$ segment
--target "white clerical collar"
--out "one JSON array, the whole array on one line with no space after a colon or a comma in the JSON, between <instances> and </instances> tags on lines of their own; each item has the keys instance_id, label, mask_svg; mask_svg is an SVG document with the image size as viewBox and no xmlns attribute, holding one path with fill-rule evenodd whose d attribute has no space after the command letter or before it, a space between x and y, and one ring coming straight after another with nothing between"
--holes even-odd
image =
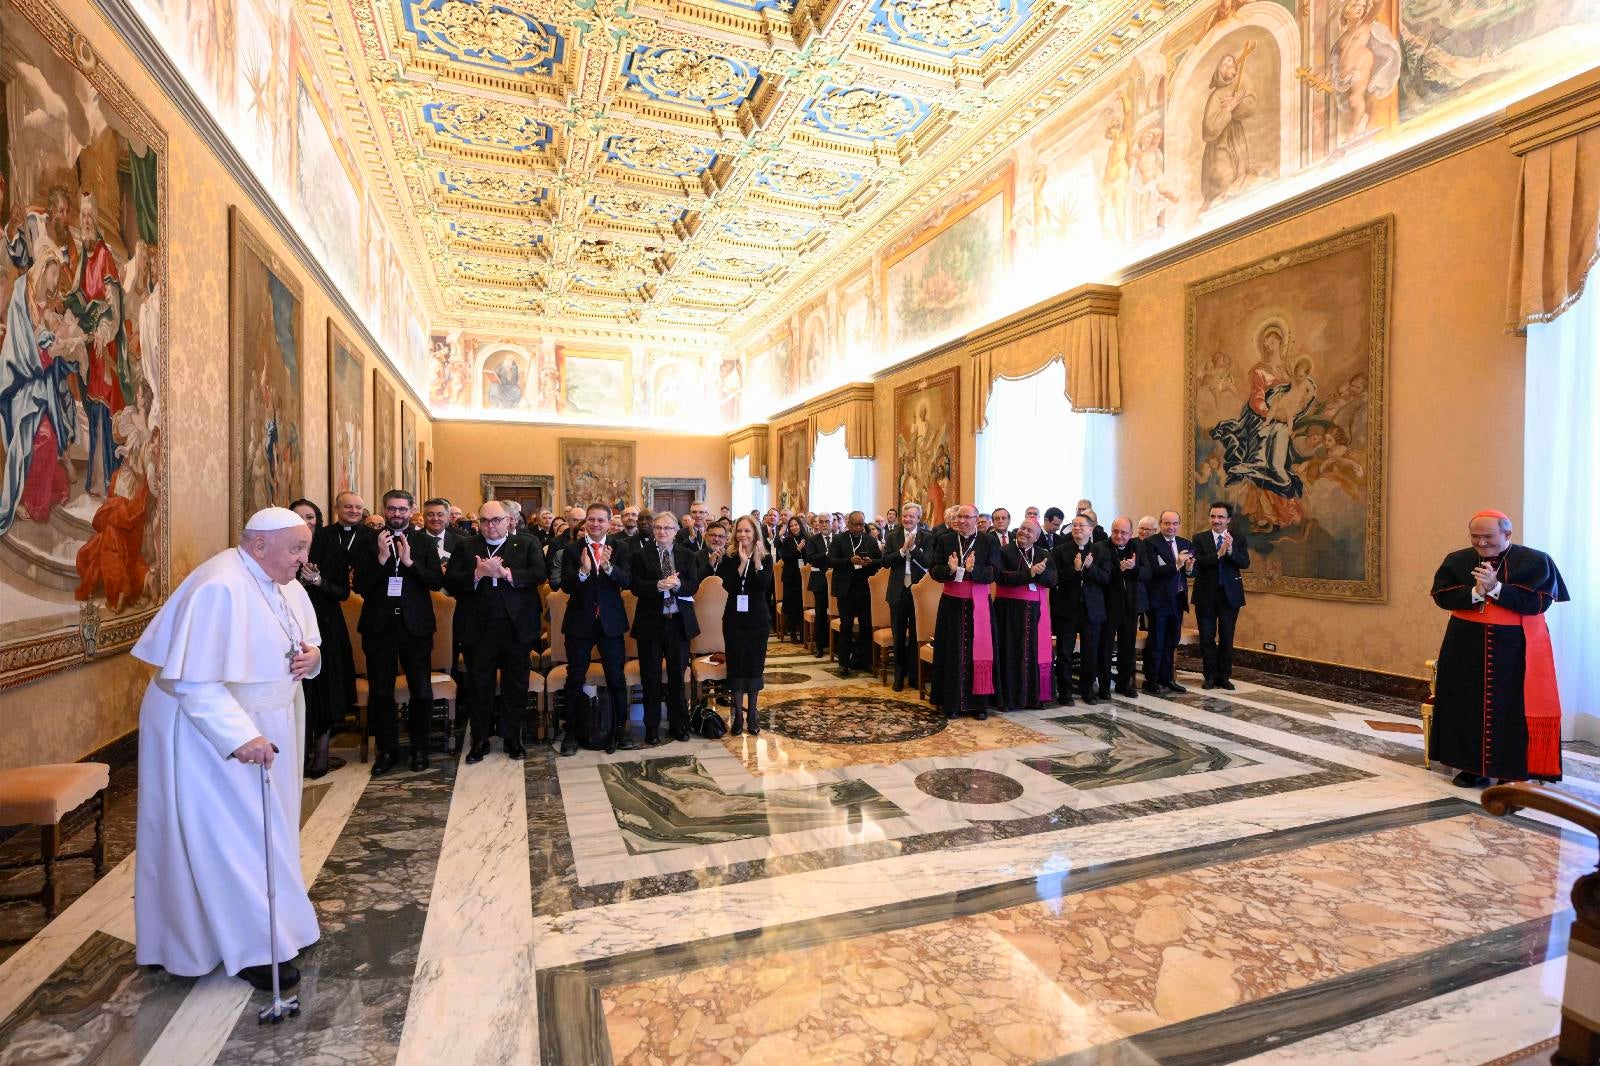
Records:
<instances>
[{"instance_id":1,"label":"white clerical collar","mask_svg":"<svg viewBox=\"0 0 1600 1066\"><path fill-rule=\"evenodd\" d=\"M275 585L276 583L242 547L236 547L236 552L244 564L246 569L257 582L262 584Z\"/></svg>"},{"instance_id":2,"label":"white clerical collar","mask_svg":"<svg viewBox=\"0 0 1600 1066\"><path fill-rule=\"evenodd\" d=\"M491 547L497 548L503 545L507 538L503 537L497 540L486 540L486 543Z\"/></svg>"}]
</instances>

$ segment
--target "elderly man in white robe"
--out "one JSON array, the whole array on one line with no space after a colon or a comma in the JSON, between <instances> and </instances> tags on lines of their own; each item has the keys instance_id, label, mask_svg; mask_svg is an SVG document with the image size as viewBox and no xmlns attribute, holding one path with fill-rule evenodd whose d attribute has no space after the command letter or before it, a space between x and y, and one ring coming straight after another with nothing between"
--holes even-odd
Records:
<instances>
[{"instance_id":1,"label":"elderly man in white robe","mask_svg":"<svg viewBox=\"0 0 1600 1066\"><path fill-rule=\"evenodd\" d=\"M300 976L289 961L320 934L301 871L299 837L304 703L300 681L320 671L320 637L312 604L295 577L307 558L312 532L295 512L273 506L250 516L237 547L212 556L185 579L151 623L132 654L158 668L141 705L135 903L137 961L182 976L203 976L221 965L261 989L271 989L274 961L283 987L292 987ZM269 825L276 896L278 959L271 958L263 817ZM263 809L261 767L270 773L272 805Z\"/></svg>"}]
</instances>

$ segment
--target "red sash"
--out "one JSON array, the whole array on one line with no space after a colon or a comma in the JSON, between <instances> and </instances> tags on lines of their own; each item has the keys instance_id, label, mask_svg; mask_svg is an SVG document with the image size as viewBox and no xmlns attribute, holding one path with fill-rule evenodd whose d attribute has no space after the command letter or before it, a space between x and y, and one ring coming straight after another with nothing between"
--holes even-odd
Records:
<instances>
[{"instance_id":1,"label":"red sash","mask_svg":"<svg viewBox=\"0 0 1600 1066\"><path fill-rule=\"evenodd\" d=\"M1031 589L1027 586L1007 586L995 585L995 597L1040 604L1036 629L1040 702L1047 702L1053 698L1053 658L1051 646L1052 636L1048 604L1048 589L1041 587Z\"/></svg>"},{"instance_id":2,"label":"red sash","mask_svg":"<svg viewBox=\"0 0 1600 1066\"><path fill-rule=\"evenodd\" d=\"M964 580L946 582L943 587L943 595L970 601L973 609L972 678L972 692L976 695L990 695L994 693L993 670L993 642L990 616L989 585Z\"/></svg>"},{"instance_id":3,"label":"red sash","mask_svg":"<svg viewBox=\"0 0 1600 1066\"><path fill-rule=\"evenodd\" d=\"M1527 765L1531 776L1556 777L1561 775L1560 729L1561 710L1551 642L1544 614L1521 614L1492 602L1485 602L1480 609L1451 611L1452 616L1468 622L1489 625L1521 626L1526 644L1525 674L1523 690L1525 719L1528 735Z\"/></svg>"}]
</instances>

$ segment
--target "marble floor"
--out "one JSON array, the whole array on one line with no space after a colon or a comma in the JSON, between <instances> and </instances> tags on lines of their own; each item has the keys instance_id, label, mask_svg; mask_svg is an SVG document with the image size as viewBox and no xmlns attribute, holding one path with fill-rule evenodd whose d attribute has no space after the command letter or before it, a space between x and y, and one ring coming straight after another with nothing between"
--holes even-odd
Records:
<instances>
[{"instance_id":1,"label":"marble floor","mask_svg":"<svg viewBox=\"0 0 1600 1066\"><path fill-rule=\"evenodd\" d=\"M35 908L0 907L0 933L26 939L0 962L0 1063L368 1063L767 1064L1289 1063L1477 1064L1541 1061L1558 1026L1573 878L1596 863L1594 841L1540 816L1493 819L1439 770L1423 768L1414 706L1326 685L1248 673L1235 692L1192 692L946 721L914 695L838 673L798 647L772 644L762 734L562 758L540 745L521 763L495 753L473 767L437 758L431 771L377 779L356 760L317 783L304 823L302 860L324 936L302 955L301 1017L272 1028L255 1024L262 997L224 974L181 980L133 964L131 772L115 781L109 873L72 873L69 908L47 925ZM1576 745L1566 753L1564 789L1600 799L1600 754Z\"/></svg>"}]
</instances>

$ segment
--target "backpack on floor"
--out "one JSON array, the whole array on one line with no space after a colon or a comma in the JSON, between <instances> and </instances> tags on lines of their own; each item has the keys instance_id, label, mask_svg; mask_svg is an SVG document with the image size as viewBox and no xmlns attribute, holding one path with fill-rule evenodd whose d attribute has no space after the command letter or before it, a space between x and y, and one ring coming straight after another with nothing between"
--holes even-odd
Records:
<instances>
[{"instance_id":1,"label":"backpack on floor","mask_svg":"<svg viewBox=\"0 0 1600 1066\"><path fill-rule=\"evenodd\" d=\"M721 716L706 702L696 706L691 715L690 728L697 735L705 739L716 740L727 734L727 725Z\"/></svg>"}]
</instances>

